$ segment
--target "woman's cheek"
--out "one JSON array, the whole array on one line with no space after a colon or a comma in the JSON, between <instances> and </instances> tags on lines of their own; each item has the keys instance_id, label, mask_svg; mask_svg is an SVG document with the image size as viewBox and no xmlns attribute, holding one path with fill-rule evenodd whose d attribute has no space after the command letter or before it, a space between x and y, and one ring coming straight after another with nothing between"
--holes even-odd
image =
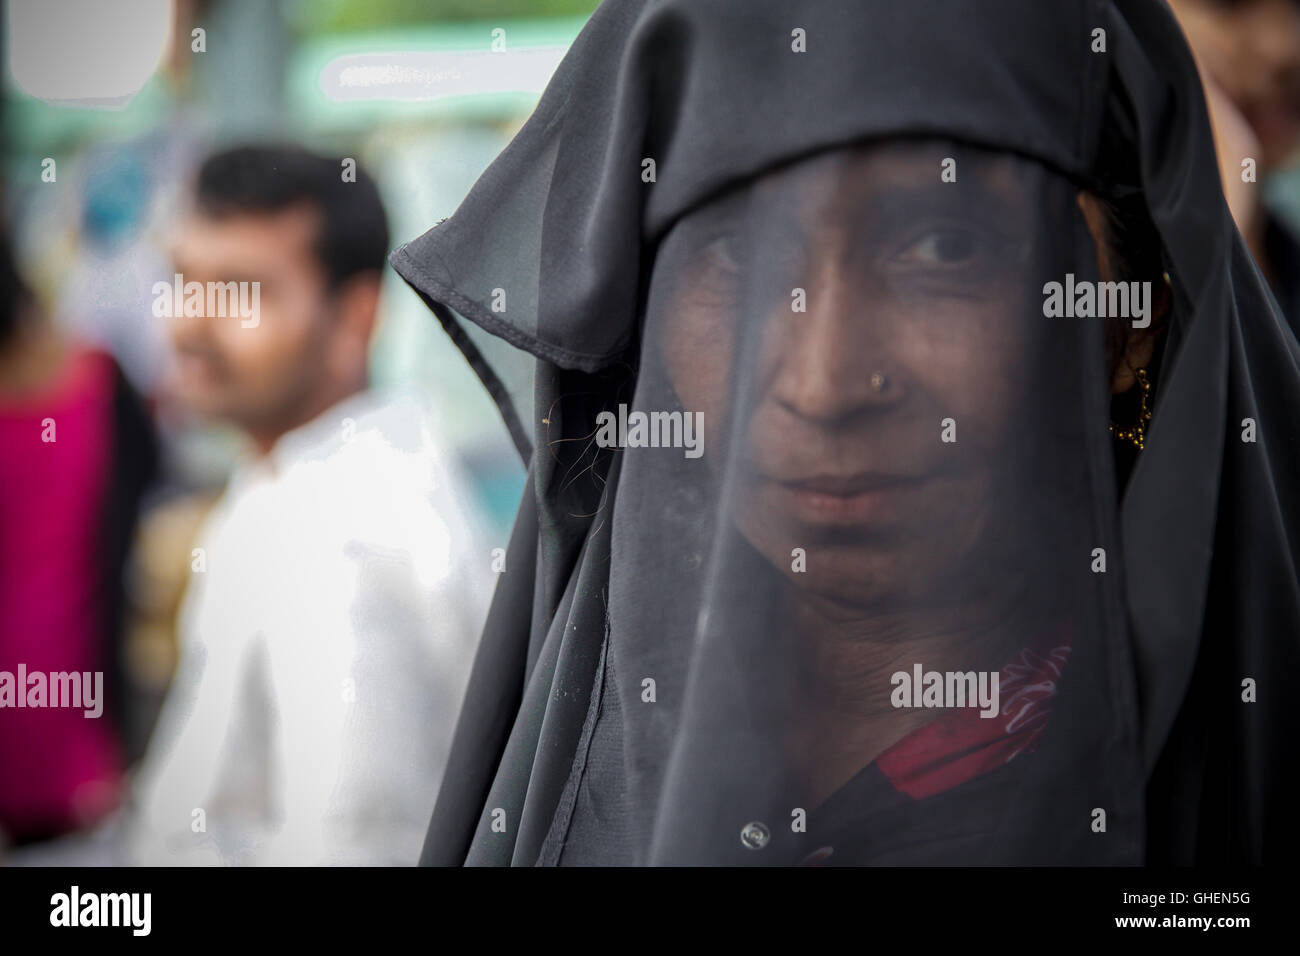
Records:
<instances>
[{"instance_id":1,"label":"woman's cheek","mask_svg":"<svg viewBox=\"0 0 1300 956\"><path fill-rule=\"evenodd\" d=\"M735 337L731 322L721 316L721 310L683 299L672 312L672 318L667 322L664 338L665 355L673 386L685 411L704 413L704 428L715 427L724 419Z\"/></svg>"},{"instance_id":2,"label":"woman's cheek","mask_svg":"<svg viewBox=\"0 0 1300 956\"><path fill-rule=\"evenodd\" d=\"M903 335L898 354L903 376L928 394L936 410L957 421L959 438L968 435L982 444L995 442L994 437L1013 429L1018 419L1017 396L1032 370L1018 366L1016 356L1027 351L1027 340L1002 324L996 316L967 316L949 324L944 334Z\"/></svg>"}]
</instances>

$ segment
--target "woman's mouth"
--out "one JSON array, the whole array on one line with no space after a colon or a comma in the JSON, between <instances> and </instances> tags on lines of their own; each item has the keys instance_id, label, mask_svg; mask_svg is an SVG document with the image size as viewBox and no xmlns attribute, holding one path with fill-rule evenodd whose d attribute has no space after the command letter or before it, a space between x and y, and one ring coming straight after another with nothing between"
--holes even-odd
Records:
<instances>
[{"instance_id":1,"label":"woman's mouth","mask_svg":"<svg viewBox=\"0 0 1300 956\"><path fill-rule=\"evenodd\" d=\"M861 473L847 476L823 475L793 480L772 480L772 485L784 511L798 520L813 524L836 524L875 523L896 513L907 497L915 493L925 480L917 477L872 473Z\"/></svg>"}]
</instances>

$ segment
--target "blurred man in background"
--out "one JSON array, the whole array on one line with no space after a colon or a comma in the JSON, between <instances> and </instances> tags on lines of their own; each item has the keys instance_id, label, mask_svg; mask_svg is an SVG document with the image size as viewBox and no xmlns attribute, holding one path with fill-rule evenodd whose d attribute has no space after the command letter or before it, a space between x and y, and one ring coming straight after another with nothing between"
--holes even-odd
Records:
<instances>
[{"instance_id":1,"label":"blurred man in background","mask_svg":"<svg viewBox=\"0 0 1300 956\"><path fill-rule=\"evenodd\" d=\"M382 398L368 388L367 366L389 236L376 184L349 159L319 157L297 148L245 147L213 155L198 172L194 205L174 244L175 276L156 286L155 314L167 313L178 359L175 392L202 416L234 425L248 440L249 452L200 532L190 563L191 580L181 614L179 667L140 772L137 806L127 825L132 860L148 863L349 864L414 863L432 805L486 601L490 555L479 539L462 478L418 402ZM243 291L242 309L212 308L226 289Z\"/></svg>"},{"instance_id":2,"label":"blurred man in background","mask_svg":"<svg viewBox=\"0 0 1300 956\"><path fill-rule=\"evenodd\" d=\"M1282 219L1265 205L1262 190L1270 178L1295 158L1300 142L1300 0L1170 0L1199 63L1215 133L1221 175L1233 217L1294 330L1300 330L1300 239Z\"/></svg>"}]
</instances>

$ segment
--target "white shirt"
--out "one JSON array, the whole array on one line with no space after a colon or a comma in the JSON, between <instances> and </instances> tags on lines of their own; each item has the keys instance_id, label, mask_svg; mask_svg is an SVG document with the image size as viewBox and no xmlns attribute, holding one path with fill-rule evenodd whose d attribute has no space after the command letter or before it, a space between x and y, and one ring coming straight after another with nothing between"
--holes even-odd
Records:
<instances>
[{"instance_id":1,"label":"white shirt","mask_svg":"<svg viewBox=\"0 0 1300 956\"><path fill-rule=\"evenodd\" d=\"M180 664L138 779L137 808L129 826L133 860L149 864L415 864L431 812L491 588L491 550L477 531L464 481L436 444L426 411L413 401L385 402L363 392L283 437L268 455L239 469L202 530L180 619Z\"/></svg>"}]
</instances>

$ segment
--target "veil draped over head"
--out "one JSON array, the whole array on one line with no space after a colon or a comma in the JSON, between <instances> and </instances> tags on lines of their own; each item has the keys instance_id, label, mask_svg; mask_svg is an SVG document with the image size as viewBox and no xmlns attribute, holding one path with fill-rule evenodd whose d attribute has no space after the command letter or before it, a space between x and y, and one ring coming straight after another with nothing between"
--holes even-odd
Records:
<instances>
[{"instance_id":1,"label":"veil draped over head","mask_svg":"<svg viewBox=\"0 0 1300 956\"><path fill-rule=\"evenodd\" d=\"M1297 574L1299 353L1224 204L1198 75L1174 19L1160 0L807 1L605 0L558 69L533 116L451 217L390 256L480 373L528 465L528 480L421 859L432 864L1142 863L1264 859L1297 844L1291 765L1300 722L1288 700L1300 633ZM1113 343L1162 325L1145 444L1130 468L1110 432ZM1115 282L1127 232L1091 228L1081 196L1139 212L1151 235L1156 274Z\"/></svg>"}]
</instances>

